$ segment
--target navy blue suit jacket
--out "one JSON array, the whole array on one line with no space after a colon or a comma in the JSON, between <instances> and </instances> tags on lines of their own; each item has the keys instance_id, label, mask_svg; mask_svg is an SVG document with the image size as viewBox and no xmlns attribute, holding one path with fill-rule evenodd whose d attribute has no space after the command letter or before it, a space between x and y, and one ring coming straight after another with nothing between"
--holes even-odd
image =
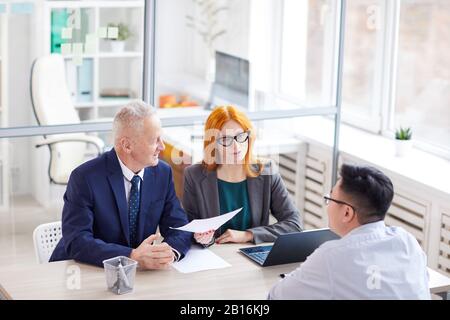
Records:
<instances>
[{"instance_id":1,"label":"navy blue suit jacket","mask_svg":"<svg viewBox=\"0 0 450 320\"><path fill-rule=\"evenodd\" d=\"M128 210L122 171L115 150L112 150L77 167L71 174L64 197L64 204L62 216L62 237L49 260L51 261L74 259L81 262L102 266L102 261L120 255L129 256L132 249L130 245ZM140 211L138 217L138 244L156 232L158 225L165 242L178 251L183 257L189 249L192 237L191 233L171 229L168 227L178 227L188 223L188 219L175 193L172 178L172 171L168 164L160 160L157 166L145 168L144 177L141 187L141 198Z\"/></svg>"}]
</instances>

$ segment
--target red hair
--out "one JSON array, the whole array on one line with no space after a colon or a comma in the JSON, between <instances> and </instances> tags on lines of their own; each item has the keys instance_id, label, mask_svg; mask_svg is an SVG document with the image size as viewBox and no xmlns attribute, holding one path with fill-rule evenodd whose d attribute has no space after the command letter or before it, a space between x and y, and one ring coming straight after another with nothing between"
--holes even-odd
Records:
<instances>
[{"instance_id":1,"label":"red hair","mask_svg":"<svg viewBox=\"0 0 450 320\"><path fill-rule=\"evenodd\" d=\"M259 176L263 169L263 164L258 160L254 158L252 153L254 142L256 138L251 122L245 114L233 106L218 106L210 114L205 124L204 147L204 156L203 165L209 172L217 169L218 165L216 162L216 151L215 144L217 137L217 133L222 129L226 122L233 120L239 124L244 131L250 131L248 142L248 148L244 160L244 166L247 177L254 177ZM255 171L254 163L259 168ZM207 151L211 149L211 153Z\"/></svg>"}]
</instances>

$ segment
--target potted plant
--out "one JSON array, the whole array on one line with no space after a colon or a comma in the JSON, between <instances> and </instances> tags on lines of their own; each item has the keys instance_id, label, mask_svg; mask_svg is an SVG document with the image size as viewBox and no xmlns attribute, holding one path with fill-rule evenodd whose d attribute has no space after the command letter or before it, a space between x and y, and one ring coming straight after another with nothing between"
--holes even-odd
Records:
<instances>
[{"instance_id":1,"label":"potted plant","mask_svg":"<svg viewBox=\"0 0 450 320\"><path fill-rule=\"evenodd\" d=\"M222 25L223 22L227 20L227 16L221 14L229 12L229 7L224 5L217 1L213 0L205 0L203 1L193 1L195 6L195 14L191 15L191 14L186 15L186 26L193 29L201 38L206 46L207 62L205 70L205 78L208 82L213 83L215 76L215 42L221 37L227 33L227 30Z\"/></svg>"},{"instance_id":2,"label":"potted plant","mask_svg":"<svg viewBox=\"0 0 450 320\"><path fill-rule=\"evenodd\" d=\"M122 23L114 24L116 23L109 23L107 28L117 28L118 30L117 38L111 39L113 38L109 38L110 42L111 50L113 52L123 52L125 47L125 41L132 35L127 25Z\"/></svg>"},{"instance_id":3,"label":"potted plant","mask_svg":"<svg viewBox=\"0 0 450 320\"><path fill-rule=\"evenodd\" d=\"M396 130L395 134L396 152L396 156L402 157L406 155L412 147L412 131L410 127L406 128L404 128L400 127L400 128Z\"/></svg>"}]
</instances>

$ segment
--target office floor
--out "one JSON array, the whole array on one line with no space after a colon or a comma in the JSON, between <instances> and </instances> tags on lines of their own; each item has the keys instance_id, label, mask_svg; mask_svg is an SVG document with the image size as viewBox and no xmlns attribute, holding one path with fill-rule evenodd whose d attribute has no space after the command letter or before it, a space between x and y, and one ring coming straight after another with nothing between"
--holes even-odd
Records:
<instances>
[{"instance_id":1,"label":"office floor","mask_svg":"<svg viewBox=\"0 0 450 320\"><path fill-rule=\"evenodd\" d=\"M11 205L9 211L0 211L0 265L7 264L22 264L36 261L32 236L35 228L40 224L60 220L62 207L62 201L56 201L46 208L43 207L30 196L16 196L11 199Z\"/></svg>"}]
</instances>

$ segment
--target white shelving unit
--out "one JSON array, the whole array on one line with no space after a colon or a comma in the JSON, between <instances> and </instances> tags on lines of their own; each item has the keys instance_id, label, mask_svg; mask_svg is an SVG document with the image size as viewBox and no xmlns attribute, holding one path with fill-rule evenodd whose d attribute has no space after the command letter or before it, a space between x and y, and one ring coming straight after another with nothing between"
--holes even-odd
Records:
<instances>
[{"instance_id":1,"label":"white shelving unit","mask_svg":"<svg viewBox=\"0 0 450 320\"><path fill-rule=\"evenodd\" d=\"M8 68L8 53L7 49L8 39L8 24L6 15L0 13L0 127L5 128L8 124L8 90L7 86L8 82L7 80ZM8 164L9 160L8 143L7 139L0 139L0 210L3 210L9 207L9 184L8 173L9 175Z\"/></svg>"},{"instance_id":2,"label":"white shelving unit","mask_svg":"<svg viewBox=\"0 0 450 320\"><path fill-rule=\"evenodd\" d=\"M76 92L74 81L67 80L74 99L74 106L78 110L81 120L90 120L105 117L112 117L119 107L133 99L142 98L143 52L144 10L145 0L121 1L44 1L43 9L44 37L44 54L49 54L52 50L51 36L52 20L52 11L66 9L70 11L79 9L82 15L81 22L86 24L82 26L88 34L97 34L95 45L92 52L80 54L84 65L88 58L91 60L90 97L80 100ZM100 28L107 27L108 23L126 23L133 36L126 41L124 52L112 52L106 40L98 36ZM74 63L74 54L65 55L67 78L78 79L81 68ZM102 97L101 92L106 89L128 89L131 97L112 98ZM77 79L75 83L80 83Z\"/></svg>"}]
</instances>

